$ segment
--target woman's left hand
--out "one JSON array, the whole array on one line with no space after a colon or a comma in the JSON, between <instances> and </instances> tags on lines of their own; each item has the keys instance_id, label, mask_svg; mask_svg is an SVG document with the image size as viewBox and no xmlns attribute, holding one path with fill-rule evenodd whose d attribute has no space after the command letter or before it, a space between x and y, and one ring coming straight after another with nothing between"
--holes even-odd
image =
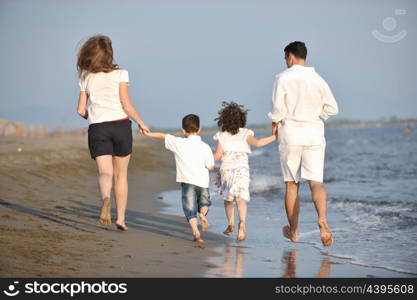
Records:
<instances>
[{"instance_id":1,"label":"woman's left hand","mask_svg":"<svg viewBox=\"0 0 417 300\"><path fill-rule=\"evenodd\" d=\"M140 125L139 124L140 131L143 135L145 132L150 132L150 129L144 124Z\"/></svg>"}]
</instances>

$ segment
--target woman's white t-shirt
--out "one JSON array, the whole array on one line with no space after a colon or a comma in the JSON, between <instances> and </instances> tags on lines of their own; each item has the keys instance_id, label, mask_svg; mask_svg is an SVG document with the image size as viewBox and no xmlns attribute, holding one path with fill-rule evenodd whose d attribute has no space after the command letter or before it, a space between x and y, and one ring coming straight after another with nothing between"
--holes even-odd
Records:
<instances>
[{"instance_id":1,"label":"woman's white t-shirt","mask_svg":"<svg viewBox=\"0 0 417 300\"><path fill-rule=\"evenodd\" d=\"M128 70L118 69L107 73L103 72L95 73L89 73L79 81L80 91L88 92L88 97L89 99L87 104L88 118L89 125L90 124L98 123L123 119L128 117L124 111L120 100L119 89L119 84L122 82L129 82Z\"/></svg>"}]
</instances>

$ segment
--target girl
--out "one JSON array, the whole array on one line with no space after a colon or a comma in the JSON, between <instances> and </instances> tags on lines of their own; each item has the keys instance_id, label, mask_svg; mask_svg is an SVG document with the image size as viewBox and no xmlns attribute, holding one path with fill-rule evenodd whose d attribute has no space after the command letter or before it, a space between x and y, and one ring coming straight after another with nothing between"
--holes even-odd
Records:
<instances>
[{"instance_id":1,"label":"girl","mask_svg":"<svg viewBox=\"0 0 417 300\"><path fill-rule=\"evenodd\" d=\"M214 156L215 160L222 160L220 171L221 178L220 191L224 198L224 205L226 214L228 221L228 226L223 233L230 236L234 230L234 201L236 201L239 215L239 226L237 240L235 241L240 242L246 240L246 230L245 221L247 213L247 202L250 201L249 186L250 179L249 174L248 155L251 151L249 146L262 147L276 140L276 133L270 136L259 139L254 138L254 132L246 128L247 110L244 110L242 105L239 105L233 102L223 102L223 108L218 112L219 116L215 119L220 129L213 138L217 141L216 150Z\"/></svg>"},{"instance_id":2,"label":"girl","mask_svg":"<svg viewBox=\"0 0 417 300\"><path fill-rule=\"evenodd\" d=\"M125 213L127 202L128 192L127 173L129 161L132 150L132 137L131 118L137 123L142 133L149 131L132 104L128 91L129 76L127 70L120 69L113 61L113 52L111 40L107 36L98 35L90 38L83 44L78 54L77 68L80 79L79 83L80 91L77 111L80 116L88 120L89 124L88 133L88 144L91 156L97 163L99 177L98 181L102 202L102 206L100 218L100 223L104 225L111 225L111 203L110 198L113 181L116 201L117 213L116 227L121 230L127 230L125 223Z\"/></svg>"}]
</instances>

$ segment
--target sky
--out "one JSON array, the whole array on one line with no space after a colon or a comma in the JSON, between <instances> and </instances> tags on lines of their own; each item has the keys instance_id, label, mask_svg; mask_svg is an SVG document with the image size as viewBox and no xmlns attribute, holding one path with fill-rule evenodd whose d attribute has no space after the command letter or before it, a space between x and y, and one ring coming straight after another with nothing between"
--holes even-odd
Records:
<instances>
[{"instance_id":1,"label":"sky","mask_svg":"<svg viewBox=\"0 0 417 300\"><path fill-rule=\"evenodd\" d=\"M149 1L83 0L62 1L56 0L0 0L0 63L3 67L0 77L0 118L21 121L34 124L72 128L89 126L76 112L79 90L76 69L76 56L81 42L91 35L104 34L112 38L116 64L130 72L130 93L134 104L146 123L155 127L179 127L181 118L188 113L198 113L204 126L215 126L214 119L223 101L236 101L249 109L248 124L269 123L267 115L271 107L272 86L275 75L286 69L283 50L288 43L298 40L304 41L308 48L307 64L315 69L329 84L339 105L340 113L336 118L370 120L394 116L401 118L417 118L417 59L417 0L338 0L258 1L236 0L153 0Z\"/></svg>"}]
</instances>

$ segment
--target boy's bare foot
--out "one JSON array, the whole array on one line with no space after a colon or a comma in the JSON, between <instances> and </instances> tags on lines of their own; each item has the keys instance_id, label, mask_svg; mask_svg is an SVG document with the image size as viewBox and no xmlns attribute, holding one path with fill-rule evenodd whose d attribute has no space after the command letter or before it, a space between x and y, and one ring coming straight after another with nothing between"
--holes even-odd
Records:
<instances>
[{"instance_id":1,"label":"boy's bare foot","mask_svg":"<svg viewBox=\"0 0 417 300\"><path fill-rule=\"evenodd\" d=\"M123 223L125 222L121 223L123 222L117 222L116 220L116 228L122 231L127 231L128 229L128 227Z\"/></svg>"},{"instance_id":2,"label":"boy's bare foot","mask_svg":"<svg viewBox=\"0 0 417 300\"><path fill-rule=\"evenodd\" d=\"M223 233L224 234L230 236L234 231L234 225L228 225L228 226Z\"/></svg>"},{"instance_id":3,"label":"boy's bare foot","mask_svg":"<svg viewBox=\"0 0 417 300\"><path fill-rule=\"evenodd\" d=\"M333 242L333 239L332 234L329 228L328 229L327 221L325 220L319 220L318 223L318 225L320 229L320 236L323 246L328 247L326 246L331 246Z\"/></svg>"},{"instance_id":4,"label":"boy's bare foot","mask_svg":"<svg viewBox=\"0 0 417 300\"><path fill-rule=\"evenodd\" d=\"M238 238L237 236L236 242L238 242L238 243L243 241L246 240L246 228L245 223L246 222L243 221L239 222Z\"/></svg>"},{"instance_id":5,"label":"boy's bare foot","mask_svg":"<svg viewBox=\"0 0 417 300\"><path fill-rule=\"evenodd\" d=\"M282 232L284 236L293 242L299 242L299 238L297 233L295 232L291 232L290 226L289 225L285 225L282 229Z\"/></svg>"},{"instance_id":6,"label":"boy's bare foot","mask_svg":"<svg viewBox=\"0 0 417 300\"><path fill-rule=\"evenodd\" d=\"M209 228L210 224L207 219L205 215L200 213L199 215L200 217L201 223L201 227L202 231L205 231Z\"/></svg>"},{"instance_id":7,"label":"boy's bare foot","mask_svg":"<svg viewBox=\"0 0 417 300\"><path fill-rule=\"evenodd\" d=\"M111 212L110 208L111 202L109 197L107 197L103 199L102 204L101 214L100 217L99 222L104 225L109 226L111 225Z\"/></svg>"},{"instance_id":8,"label":"boy's bare foot","mask_svg":"<svg viewBox=\"0 0 417 300\"><path fill-rule=\"evenodd\" d=\"M204 241L201 237L199 233L195 235L194 234L194 238L193 241L197 243L203 243Z\"/></svg>"}]
</instances>

